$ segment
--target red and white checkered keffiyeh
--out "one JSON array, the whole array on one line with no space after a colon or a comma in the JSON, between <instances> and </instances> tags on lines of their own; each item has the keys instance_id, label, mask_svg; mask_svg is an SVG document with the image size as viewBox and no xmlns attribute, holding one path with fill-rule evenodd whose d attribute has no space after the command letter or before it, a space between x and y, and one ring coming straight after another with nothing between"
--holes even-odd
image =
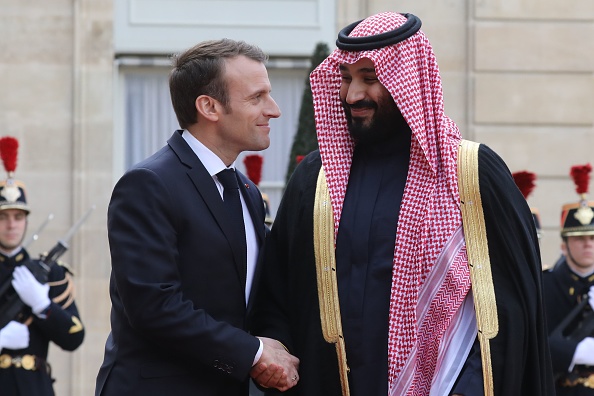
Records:
<instances>
[{"instance_id":1,"label":"red and white checkered keffiyeh","mask_svg":"<svg viewBox=\"0 0 594 396\"><path fill-rule=\"evenodd\" d=\"M439 346L448 327L470 288L470 277L463 243L459 253L445 265L436 265L438 257L461 224L456 165L458 146L461 138L457 125L444 114L441 80L432 47L421 30L400 43L375 50L352 52L337 49L310 74L314 102L315 116L320 152L331 198L335 222L335 236L338 231L354 148L339 96L341 81L339 65L356 63L361 57L373 60L379 81L388 89L412 131L409 171L399 216L395 249L389 319L388 353L389 359L389 389L395 394L396 385L407 395L428 395L437 364ZM400 14L388 12L375 15L364 20L350 33L350 37L370 36L392 30L402 25L407 20ZM430 303L422 307L417 303L426 286L432 288ZM430 286L427 280L434 271L443 271L442 279L449 279ZM403 369L412 365L413 371Z\"/></svg>"}]
</instances>

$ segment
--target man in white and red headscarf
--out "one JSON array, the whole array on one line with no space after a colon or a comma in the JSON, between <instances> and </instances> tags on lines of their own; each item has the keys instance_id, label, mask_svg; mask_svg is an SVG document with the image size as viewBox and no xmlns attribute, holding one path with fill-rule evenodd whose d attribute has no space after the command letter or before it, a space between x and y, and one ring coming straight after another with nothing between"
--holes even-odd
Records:
<instances>
[{"instance_id":1,"label":"man in white and red headscarf","mask_svg":"<svg viewBox=\"0 0 594 396\"><path fill-rule=\"evenodd\" d=\"M255 334L268 335L283 342L290 351L301 359L299 383L286 394L314 396L341 394L337 354L322 336L314 251L313 210L317 176L322 167L328 187L333 216L337 281L350 391L352 396L385 395L483 395L483 380L472 289L461 216L457 174L457 158L461 135L456 125L444 113L440 75L430 43L420 29L421 22L415 15L387 12L351 24L340 32L336 49L310 76L314 101L319 150L310 154L300 163L288 185L269 237L253 329ZM495 395L554 394L542 303L540 258L537 238L529 208L502 159L483 144L479 150L480 183L499 322L499 334L490 342Z\"/></svg>"}]
</instances>

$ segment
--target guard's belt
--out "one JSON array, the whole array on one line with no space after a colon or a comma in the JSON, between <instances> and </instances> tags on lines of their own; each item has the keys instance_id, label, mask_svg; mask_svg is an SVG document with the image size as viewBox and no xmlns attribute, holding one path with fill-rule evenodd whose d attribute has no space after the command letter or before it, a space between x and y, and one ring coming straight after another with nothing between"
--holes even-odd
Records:
<instances>
[{"instance_id":1,"label":"guard's belt","mask_svg":"<svg viewBox=\"0 0 594 396\"><path fill-rule=\"evenodd\" d=\"M575 367L573 371L557 380L557 385L561 387L583 387L587 388L594 389L594 366L584 366L580 365Z\"/></svg>"},{"instance_id":2,"label":"guard's belt","mask_svg":"<svg viewBox=\"0 0 594 396\"><path fill-rule=\"evenodd\" d=\"M28 354L17 356L12 356L8 354L2 354L0 357L0 369L7 369L13 367L30 371L35 371L39 370L47 372L49 375L50 371L49 365L43 358L33 355Z\"/></svg>"}]
</instances>

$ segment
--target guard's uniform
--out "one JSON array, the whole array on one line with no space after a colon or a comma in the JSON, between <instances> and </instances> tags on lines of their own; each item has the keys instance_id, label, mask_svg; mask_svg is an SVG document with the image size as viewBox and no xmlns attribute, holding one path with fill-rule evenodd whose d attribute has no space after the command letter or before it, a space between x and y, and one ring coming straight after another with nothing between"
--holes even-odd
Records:
<instances>
[{"instance_id":1,"label":"guard's uniform","mask_svg":"<svg viewBox=\"0 0 594 396\"><path fill-rule=\"evenodd\" d=\"M594 395L594 366L576 365L570 373L568 371L579 341L568 336L574 332L585 316L594 314L587 303L584 308L565 329L565 337L551 336L549 342L557 386L557 395ZM583 297L587 295L589 288L594 285L594 274L586 277L580 277L569 268L565 258L553 268L544 272L543 277L545 304L550 332L553 333L572 310L576 307Z\"/></svg>"},{"instance_id":2,"label":"guard's uniform","mask_svg":"<svg viewBox=\"0 0 594 396\"><path fill-rule=\"evenodd\" d=\"M33 315L29 309L25 310L25 314L22 320L29 322L30 342L27 348L18 350L2 349L0 353L0 395L5 396L39 396L54 395L50 364L46 361L50 340L66 351L73 351L82 343L84 336L84 329L79 317L78 311L74 302L73 285L70 272L62 265L57 264L52 266L48 280L49 288L49 297L52 301L49 307L44 313L45 319ZM25 249L10 258L0 253L0 284L11 281L13 269L30 259Z\"/></svg>"}]
</instances>

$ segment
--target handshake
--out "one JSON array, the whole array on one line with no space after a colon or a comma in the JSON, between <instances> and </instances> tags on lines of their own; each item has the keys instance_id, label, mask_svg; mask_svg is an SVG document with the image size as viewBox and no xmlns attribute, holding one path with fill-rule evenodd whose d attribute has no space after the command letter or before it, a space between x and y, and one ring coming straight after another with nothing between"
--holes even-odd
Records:
<instances>
[{"instance_id":1,"label":"handshake","mask_svg":"<svg viewBox=\"0 0 594 396\"><path fill-rule=\"evenodd\" d=\"M297 384L299 379L298 371L299 365L299 359L289 353L279 341L264 337L258 337L263 345L263 349L261 357L251 370L250 375L257 384L264 388L275 388L283 392L291 388Z\"/></svg>"}]
</instances>

